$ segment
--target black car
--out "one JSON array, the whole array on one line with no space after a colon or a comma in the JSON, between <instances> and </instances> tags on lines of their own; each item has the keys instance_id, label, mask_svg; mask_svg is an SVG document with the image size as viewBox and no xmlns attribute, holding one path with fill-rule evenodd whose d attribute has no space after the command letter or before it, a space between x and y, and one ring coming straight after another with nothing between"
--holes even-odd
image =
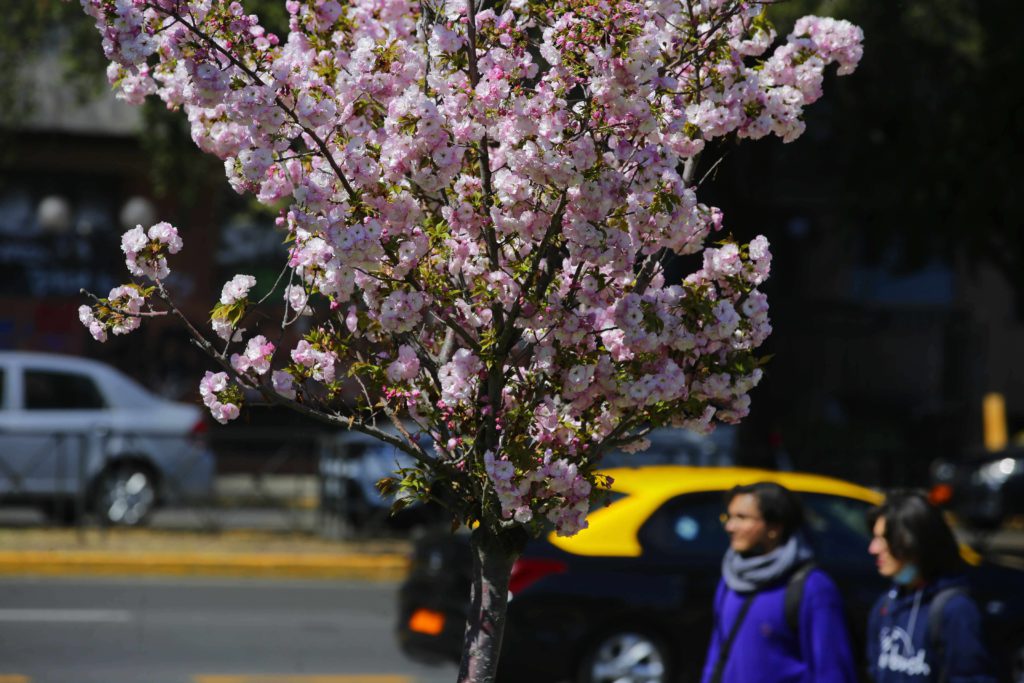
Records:
<instances>
[{"instance_id":1,"label":"black car","mask_svg":"<svg viewBox=\"0 0 1024 683\"><path fill-rule=\"evenodd\" d=\"M806 509L810 537L820 566L834 578L846 600L855 650L861 653L868 610L888 584L879 577L867 549L870 537L864 515L882 497L874 491L834 479L810 475L737 469L666 466L611 470L614 503L589 515L590 527L573 538L550 537L532 542L512 569L507 623L497 677L502 681L540 683L568 680L584 683L698 681L712 622L712 599L720 574L720 563L728 542L720 521L724 493L737 484L772 479L800 493ZM424 537L415 546L411 571L400 592L398 638L404 653L421 660L460 660L470 586L470 558L467 534ZM974 596L985 613L989 640L999 655L1005 679L1024 682L1024 572L984 561L965 547Z\"/></svg>"},{"instance_id":2,"label":"black car","mask_svg":"<svg viewBox=\"0 0 1024 683\"><path fill-rule=\"evenodd\" d=\"M933 483L932 498L950 509L967 525L980 529L993 529L999 527L1006 518L1016 515L1024 515L1024 448L1017 447L996 452L979 454L958 462L943 460L933 463L931 470Z\"/></svg>"}]
</instances>

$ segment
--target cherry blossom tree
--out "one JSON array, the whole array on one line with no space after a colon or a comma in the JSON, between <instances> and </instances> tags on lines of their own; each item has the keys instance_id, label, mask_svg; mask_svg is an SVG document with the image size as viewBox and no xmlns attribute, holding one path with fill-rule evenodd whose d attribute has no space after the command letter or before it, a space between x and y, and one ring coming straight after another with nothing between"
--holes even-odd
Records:
<instances>
[{"instance_id":1,"label":"cherry blossom tree","mask_svg":"<svg viewBox=\"0 0 1024 683\"><path fill-rule=\"evenodd\" d=\"M771 331L763 285L772 259L764 237L740 245L729 239L719 210L698 200L696 171L700 154L717 138L800 137L804 107L820 98L825 67L850 74L861 56L861 31L845 21L805 16L780 45L761 2L738 0L350 0L288 0L289 34L269 34L238 0L80 0L102 35L110 83L133 104L152 94L188 115L195 144L222 159L230 186L280 210L277 224L287 236L288 256L275 287L282 314L271 321L253 315L255 277L241 273L225 284L207 328L181 316L166 285L170 257L183 247L175 228L166 222L125 232L122 245L133 281L80 308L80 318L96 339L129 332L149 315L177 314L196 340L223 368L200 381L201 398L220 423L237 417L246 392L383 440L410 454L418 465L396 473L388 487L446 503L456 524L470 526L475 561L472 605L459 681L492 681L495 675L512 564L527 538L551 530L567 536L585 528L587 511L609 482L596 469L608 448L644 449L648 430L669 425L704 431L743 418L762 372L758 349ZM689 254L699 266L679 281L666 279L666 263ZM285 349L280 332L302 319L306 333Z\"/></svg>"}]
</instances>

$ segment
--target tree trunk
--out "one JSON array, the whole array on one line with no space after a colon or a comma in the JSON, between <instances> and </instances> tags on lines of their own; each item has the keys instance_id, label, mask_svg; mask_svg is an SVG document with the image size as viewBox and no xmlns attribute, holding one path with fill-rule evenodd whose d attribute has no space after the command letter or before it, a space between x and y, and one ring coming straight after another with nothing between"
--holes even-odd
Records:
<instances>
[{"instance_id":1,"label":"tree trunk","mask_svg":"<svg viewBox=\"0 0 1024 683\"><path fill-rule=\"evenodd\" d=\"M522 548L524 539L494 532L482 525L471 534L471 550L473 557L473 582L458 683L493 683L496 675L504 628L508 599L508 589L511 569Z\"/></svg>"}]
</instances>

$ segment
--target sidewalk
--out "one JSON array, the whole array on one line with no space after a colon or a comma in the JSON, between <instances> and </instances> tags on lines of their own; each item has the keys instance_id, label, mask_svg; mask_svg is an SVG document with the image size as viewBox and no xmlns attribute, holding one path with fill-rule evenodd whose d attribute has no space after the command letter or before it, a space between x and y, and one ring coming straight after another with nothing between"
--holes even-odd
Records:
<instances>
[{"instance_id":1,"label":"sidewalk","mask_svg":"<svg viewBox=\"0 0 1024 683\"><path fill-rule=\"evenodd\" d=\"M257 530L210 532L175 531L156 529L121 530L87 529L0 528L0 575L75 576L199 576L394 581L402 579L407 571L410 543L397 539L354 541L329 540L312 535Z\"/></svg>"}]
</instances>

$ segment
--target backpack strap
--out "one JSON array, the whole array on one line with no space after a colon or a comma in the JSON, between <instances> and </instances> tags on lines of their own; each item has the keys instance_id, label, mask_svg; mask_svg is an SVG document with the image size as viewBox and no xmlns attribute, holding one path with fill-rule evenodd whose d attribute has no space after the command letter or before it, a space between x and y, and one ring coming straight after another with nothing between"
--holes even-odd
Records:
<instances>
[{"instance_id":1,"label":"backpack strap","mask_svg":"<svg viewBox=\"0 0 1024 683\"><path fill-rule=\"evenodd\" d=\"M744 600L726 638L721 645L713 673L710 679L710 683L721 683L725 668L733 643L754 599L755 594L751 593Z\"/></svg>"},{"instance_id":2,"label":"backpack strap","mask_svg":"<svg viewBox=\"0 0 1024 683\"><path fill-rule=\"evenodd\" d=\"M808 576L817 566L812 560L803 564L792 573L787 584L784 596L784 612L785 620L791 631L799 637L799 616L805 587Z\"/></svg>"},{"instance_id":3,"label":"backpack strap","mask_svg":"<svg viewBox=\"0 0 1024 683\"><path fill-rule=\"evenodd\" d=\"M949 600L959 594L968 595L966 588L962 586L951 586L938 591L932 599L929 608L927 628L927 642L933 654L931 658L936 674L932 679L936 683L947 683L949 672L945 660L945 643L942 637L943 612Z\"/></svg>"}]
</instances>

